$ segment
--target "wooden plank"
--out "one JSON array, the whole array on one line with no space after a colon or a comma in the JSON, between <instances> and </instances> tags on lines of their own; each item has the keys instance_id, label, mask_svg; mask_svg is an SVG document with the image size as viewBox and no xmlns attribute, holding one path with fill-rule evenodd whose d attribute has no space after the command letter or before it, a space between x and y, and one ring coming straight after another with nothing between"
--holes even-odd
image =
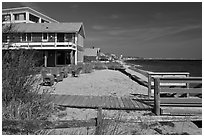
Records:
<instances>
[{"instance_id":1,"label":"wooden plank","mask_svg":"<svg viewBox=\"0 0 204 137\"><path fill-rule=\"evenodd\" d=\"M173 79L168 78L170 79L167 79L163 80L165 79L161 80L161 83L202 83L202 80L197 80L195 79L196 80L191 79L193 80L188 80L182 79L184 80L180 79L175 79L171 78Z\"/></svg>"},{"instance_id":2,"label":"wooden plank","mask_svg":"<svg viewBox=\"0 0 204 137\"><path fill-rule=\"evenodd\" d=\"M73 106L77 106L76 107L80 105L78 105L79 103L79 99L80 101L81 97L82 96L76 95L76 98L74 102Z\"/></svg>"},{"instance_id":3,"label":"wooden plank","mask_svg":"<svg viewBox=\"0 0 204 137\"><path fill-rule=\"evenodd\" d=\"M134 105L131 100L130 98L126 97L126 100L128 104L130 109L135 109Z\"/></svg>"},{"instance_id":4,"label":"wooden plank","mask_svg":"<svg viewBox=\"0 0 204 137\"><path fill-rule=\"evenodd\" d=\"M142 102L138 101L137 102L138 106L139 106L141 107L137 110L149 110L153 108L149 106L151 105L148 105Z\"/></svg>"},{"instance_id":5,"label":"wooden plank","mask_svg":"<svg viewBox=\"0 0 204 137\"><path fill-rule=\"evenodd\" d=\"M103 108L107 108L106 105L107 107L106 103L107 104L106 100L106 96L102 96L102 100Z\"/></svg>"},{"instance_id":6,"label":"wooden plank","mask_svg":"<svg viewBox=\"0 0 204 137\"><path fill-rule=\"evenodd\" d=\"M139 99L134 99L134 102L137 103L138 109L140 109L144 108L143 103L141 103Z\"/></svg>"},{"instance_id":7,"label":"wooden plank","mask_svg":"<svg viewBox=\"0 0 204 137\"><path fill-rule=\"evenodd\" d=\"M99 107L98 109L97 116L96 128L95 135L101 135L102 134L103 126L103 122L102 124L103 121L102 116L103 118L102 112L102 108Z\"/></svg>"},{"instance_id":8,"label":"wooden plank","mask_svg":"<svg viewBox=\"0 0 204 137\"><path fill-rule=\"evenodd\" d=\"M134 106L134 108L139 108L139 106L136 100L131 99L131 101Z\"/></svg>"},{"instance_id":9,"label":"wooden plank","mask_svg":"<svg viewBox=\"0 0 204 137\"><path fill-rule=\"evenodd\" d=\"M83 98L82 102L80 102L82 107L86 107L87 106L87 102L88 98L87 96L83 96Z\"/></svg>"},{"instance_id":10,"label":"wooden plank","mask_svg":"<svg viewBox=\"0 0 204 137\"><path fill-rule=\"evenodd\" d=\"M66 97L62 103L61 101L61 105L66 105L71 103L72 101L71 102L72 95L66 95Z\"/></svg>"},{"instance_id":11,"label":"wooden plank","mask_svg":"<svg viewBox=\"0 0 204 137\"><path fill-rule=\"evenodd\" d=\"M166 80L188 80L186 81L190 80L189 81L195 80L195 81L199 80L200 81L201 80L202 82L202 77L159 77L159 78L161 81Z\"/></svg>"},{"instance_id":12,"label":"wooden plank","mask_svg":"<svg viewBox=\"0 0 204 137\"><path fill-rule=\"evenodd\" d=\"M114 97L110 96L109 97L109 101L112 103L110 104L111 108L116 108L116 104L114 100Z\"/></svg>"},{"instance_id":13,"label":"wooden plank","mask_svg":"<svg viewBox=\"0 0 204 137\"><path fill-rule=\"evenodd\" d=\"M59 104L59 101L61 101L61 96L63 95L53 95L52 99L53 97L53 101L51 101L55 104Z\"/></svg>"},{"instance_id":14,"label":"wooden plank","mask_svg":"<svg viewBox=\"0 0 204 137\"><path fill-rule=\"evenodd\" d=\"M159 103L164 104L185 104L183 103L190 104L202 104L202 99L198 98L160 98L160 100L161 102Z\"/></svg>"},{"instance_id":15,"label":"wooden plank","mask_svg":"<svg viewBox=\"0 0 204 137\"><path fill-rule=\"evenodd\" d=\"M188 114L195 115L200 115L201 114L202 116L202 107L163 107L161 108L162 110L162 114L171 114L178 115L183 114L184 115Z\"/></svg>"},{"instance_id":16,"label":"wooden plank","mask_svg":"<svg viewBox=\"0 0 204 137\"><path fill-rule=\"evenodd\" d=\"M83 100L84 99L83 96L79 95L78 98L78 100L75 105L77 106L81 106L81 103Z\"/></svg>"},{"instance_id":17,"label":"wooden plank","mask_svg":"<svg viewBox=\"0 0 204 137\"><path fill-rule=\"evenodd\" d=\"M98 99L99 104L100 105L98 106L103 108L104 106L102 96L98 96L99 98L98 97L99 101Z\"/></svg>"},{"instance_id":18,"label":"wooden plank","mask_svg":"<svg viewBox=\"0 0 204 137\"><path fill-rule=\"evenodd\" d=\"M89 96L89 99L88 106L92 108L93 107L94 107L93 97L94 98L93 96Z\"/></svg>"},{"instance_id":19,"label":"wooden plank","mask_svg":"<svg viewBox=\"0 0 204 137\"><path fill-rule=\"evenodd\" d=\"M167 92L176 93L174 92L179 93L202 93L202 88L188 88L190 89L186 88L161 88L161 92Z\"/></svg>"},{"instance_id":20,"label":"wooden plank","mask_svg":"<svg viewBox=\"0 0 204 137\"><path fill-rule=\"evenodd\" d=\"M160 104L160 106L164 106L173 107L202 107L202 104L185 104L187 103L183 104L166 104L162 103L164 104Z\"/></svg>"},{"instance_id":21,"label":"wooden plank","mask_svg":"<svg viewBox=\"0 0 204 137\"><path fill-rule=\"evenodd\" d=\"M122 97L118 97L118 101L120 106L120 108L124 108L125 107L121 98Z\"/></svg>"},{"instance_id":22,"label":"wooden plank","mask_svg":"<svg viewBox=\"0 0 204 137\"><path fill-rule=\"evenodd\" d=\"M86 105L86 107L90 107L90 105L91 101L90 103L91 97L89 96L87 96Z\"/></svg>"},{"instance_id":23,"label":"wooden plank","mask_svg":"<svg viewBox=\"0 0 204 137\"><path fill-rule=\"evenodd\" d=\"M194 121L198 121L202 120L202 116L144 116L140 117L140 116L138 117L134 117L134 119L122 119L119 121L124 122L124 121L128 123L130 122L131 123L138 123L146 121L151 122L185 122Z\"/></svg>"},{"instance_id":24,"label":"wooden plank","mask_svg":"<svg viewBox=\"0 0 204 137\"><path fill-rule=\"evenodd\" d=\"M63 95L62 94L61 99L58 103L60 104L58 105L62 105L67 98L69 96L65 95Z\"/></svg>"},{"instance_id":25,"label":"wooden plank","mask_svg":"<svg viewBox=\"0 0 204 137\"><path fill-rule=\"evenodd\" d=\"M92 101L92 107L93 107L96 108L94 107L98 108L99 106L99 101L98 96L93 96Z\"/></svg>"},{"instance_id":26,"label":"wooden plank","mask_svg":"<svg viewBox=\"0 0 204 137\"><path fill-rule=\"evenodd\" d=\"M148 72L148 74L153 75L185 75L183 76L187 75L186 76L190 74L189 72Z\"/></svg>"},{"instance_id":27,"label":"wooden plank","mask_svg":"<svg viewBox=\"0 0 204 137\"><path fill-rule=\"evenodd\" d=\"M75 106L75 104L77 100L78 96L76 95L71 96L69 97L73 99L70 101L69 107L70 106Z\"/></svg>"},{"instance_id":28,"label":"wooden plank","mask_svg":"<svg viewBox=\"0 0 204 137\"><path fill-rule=\"evenodd\" d=\"M125 97L121 97L122 101L124 105L125 110L126 109L129 109L129 105L128 102L127 102Z\"/></svg>"},{"instance_id":29,"label":"wooden plank","mask_svg":"<svg viewBox=\"0 0 204 137\"><path fill-rule=\"evenodd\" d=\"M111 103L108 96L105 96L106 106L106 108L111 108Z\"/></svg>"},{"instance_id":30,"label":"wooden plank","mask_svg":"<svg viewBox=\"0 0 204 137\"><path fill-rule=\"evenodd\" d=\"M154 112L156 115L160 115L160 79L159 78L155 78L154 81Z\"/></svg>"},{"instance_id":31,"label":"wooden plank","mask_svg":"<svg viewBox=\"0 0 204 137\"><path fill-rule=\"evenodd\" d=\"M61 101L59 105L64 105L62 106L69 104L70 104L71 100L69 99L73 98L69 95L64 95L64 99L62 98L61 97Z\"/></svg>"},{"instance_id":32,"label":"wooden plank","mask_svg":"<svg viewBox=\"0 0 204 137\"><path fill-rule=\"evenodd\" d=\"M118 102L118 97L113 97L115 104L115 106L117 109L120 108L119 101Z\"/></svg>"}]
</instances>

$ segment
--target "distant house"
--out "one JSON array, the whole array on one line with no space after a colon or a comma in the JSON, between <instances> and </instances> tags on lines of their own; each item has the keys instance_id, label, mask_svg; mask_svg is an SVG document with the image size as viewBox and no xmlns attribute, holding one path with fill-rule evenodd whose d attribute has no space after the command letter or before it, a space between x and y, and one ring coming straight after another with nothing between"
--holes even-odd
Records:
<instances>
[{"instance_id":1,"label":"distant house","mask_svg":"<svg viewBox=\"0 0 204 137\"><path fill-rule=\"evenodd\" d=\"M45 15L35 10L28 7L21 7L17 8L14 8L2 9L2 22L3 24L10 23L60 23L54 19L52 19L52 18Z\"/></svg>"},{"instance_id":2,"label":"distant house","mask_svg":"<svg viewBox=\"0 0 204 137\"><path fill-rule=\"evenodd\" d=\"M89 62L98 60L98 56L100 55L100 48L96 48L92 47L94 48L84 48L84 58L85 62Z\"/></svg>"},{"instance_id":3,"label":"distant house","mask_svg":"<svg viewBox=\"0 0 204 137\"><path fill-rule=\"evenodd\" d=\"M44 61L44 67L53 67L66 65L73 64L77 64L77 62L83 62L83 53L85 34L83 23L59 23L55 20L51 18L28 7L22 8L4 9L2 16L3 21L3 25L2 29L3 29L12 24L14 30L11 35L4 30L2 36L3 44L3 50L10 50L21 49L36 50L42 52L42 58Z\"/></svg>"}]
</instances>

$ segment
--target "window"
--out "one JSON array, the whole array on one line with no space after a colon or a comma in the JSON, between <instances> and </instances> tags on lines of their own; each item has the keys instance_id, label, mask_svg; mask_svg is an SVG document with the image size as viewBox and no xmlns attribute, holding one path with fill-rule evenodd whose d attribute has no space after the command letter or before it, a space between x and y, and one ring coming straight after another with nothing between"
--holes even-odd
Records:
<instances>
[{"instance_id":1,"label":"window","mask_svg":"<svg viewBox=\"0 0 204 137\"><path fill-rule=\"evenodd\" d=\"M10 21L11 19L11 18L10 14L5 14L7 15L2 15L2 20L5 21Z\"/></svg>"},{"instance_id":2,"label":"window","mask_svg":"<svg viewBox=\"0 0 204 137\"><path fill-rule=\"evenodd\" d=\"M43 33L43 41L47 41L48 40L48 36L47 33Z\"/></svg>"},{"instance_id":3,"label":"window","mask_svg":"<svg viewBox=\"0 0 204 137\"><path fill-rule=\"evenodd\" d=\"M27 33L27 41L31 41L31 33Z\"/></svg>"},{"instance_id":4,"label":"window","mask_svg":"<svg viewBox=\"0 0 204 137\"><path fill-rule=\"evenodd\" d=\"M25 13L21 13L20 15L19 13L19 20L26 20L26 14Z\"/></svg>"},{"instance_id":5,"label":"window","mask_svg":"<svg viewBox=\"0 0 204 137\"><path fill-rule=\"evenodd\" d=\"M24 32L22 35L22 41L26 41L26 34Z\"/></svg>"},{"instance_id":6,"label":"window","mask_svg":"<svg viewBox=\"0 0 204 137\"><path fill-rule=\"evenodd\" d=\"M49 38L47 39L51 42L54 42L55 40L55 34L53 33L49 33L48 36Z\"/></svg>"},{"instance_id":7,"label":"window","mask_svg":"<svg viewBox=\"0 0 204 137\"><path fill-rule=\"evenodd\" d=\"M67 33L69 34L65 34L65 40L69 42L74 42L74 38L73 40L74 36L72 33Z\"/></svg>"},{"instance_id":8,"label":"window","mask_svg":"<svg viewBox=\"0 0 204 137\"><path fill-rule=\"evenodd\" d=\"M41 23L50 23L48 21L41 19Z\"/></svg>"},{"instance_id":9,"label":"window","mask_svg":"<svg viewBox=\"0 0 204 137\"><path fill-rule=\"evenodd\" d=\"M20 14L14 14L14 20L20 20L19 15Z\"/></svg>"},{"instance_id":10,"label":"window","mask_svg":"<svg viewBox=\"0 0 204 137\"><path fill-rule=\"evenodd\" d=\"M38 23L39 22L39 18L31 14L29 14L29 20L33 22Z\"/></svg>"},{"instance_id":11,"label":"window","mask_svg":"<svg viewBox=\"0 0 204 137\"><path fill-rule=\"evenodd\" d=\"M7 42L8 38L7 39L7 34L3 34L2 36L2 40L3 42Z\"/></svg>"}]
</instances>

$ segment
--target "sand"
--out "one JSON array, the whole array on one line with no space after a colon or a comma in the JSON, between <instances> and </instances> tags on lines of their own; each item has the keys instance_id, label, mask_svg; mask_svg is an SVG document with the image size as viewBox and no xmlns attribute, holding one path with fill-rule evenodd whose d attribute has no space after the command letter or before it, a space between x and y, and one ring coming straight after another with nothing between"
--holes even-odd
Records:
<instances>
[{"instance_id":1,"label":"sand","mask_svg":"<svg viewBox=\"0 0 204 137\"><path fill-rule=\"evenodd\" d=\"M147 88L138 84L138 83L130 79L129 77L118 71L110 70L95 70L94 72L87 74L82 74L78 77L71 77L71 74L61 82L57 83L52 87L42 87L41 89L52 89L54 94L79 95L88 95L101 96L105 95L124 96L132 96L132 94L142 94L147 95ZM127 123L119 124L118 130L116 134L129 134L127 135L136 134L149 134L147 135L161 134L154 129L158 129L164 134L176 134L174 133L180 134L186 132L193 135L199 134L200 136L202 133L202 129L197 128L195 125L190 122L179 122L169 125L162 125L159 123L147 123L133 124ZM81 120L87 120L91 118L95 118L97 115L97 111L93 109L86 109L68 108L64 111L61 111L55 115L53 115L49 120L74 120L72 119ZM131 111L103 110L104 116L109 117L118 117L119 113L123 117L128 117L141 116L145 114L152 113L148 111ZM94 134L94 126L89 129L85 128L81 128L63 129L53 130L50 134ZM128 70L128 71L141 78L145 79L145 77L137 72L133 72ZM113 125L109 125L108 128L107 134L111 134L110 130Z\"/></svg>"},{"instance_id":2,"label":"sand","mask_svg":"<svg viewBox=\"0 0 204 137\"><path fill-rule=\"evenodd\" d=\"M129 77L118 71L110 70L95 70L94 72L87 74L82 74L78 77L73 77L69 76L68 78L63 79L63 82L60 82L56 84L56 88L54 93L58 94L77 95L91 95L98 96L109 95L124 96L128 96L132 94L147 94L147 88L139 85L138 83L133 81Z\"/></svg>"}]
</instances>

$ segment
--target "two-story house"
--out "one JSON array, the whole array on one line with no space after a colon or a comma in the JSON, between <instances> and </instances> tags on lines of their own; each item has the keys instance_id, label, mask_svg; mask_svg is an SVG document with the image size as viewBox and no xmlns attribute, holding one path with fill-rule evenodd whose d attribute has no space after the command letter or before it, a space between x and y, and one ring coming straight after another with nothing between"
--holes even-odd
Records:
<instances>
[{"instance_id":1,"label":"two-story house","mask_svg":"<svg viewBox=\"0 0 204 137\"><path fill-rule=\"evenodd\" d=\"M14 8L2 9L2 22L3 24L10 23L60 23L54 19L52 19L52 18L45 15L31 8L27 7L21 7L17 8Z\"/></svg>"},{"instance_id":2,"label":"two-story house","mask_svg":"<svg viewBox=\"0 0 204 137\"><path fill-rule=\"evenodd\" d=\"M20 8L13 8L15 9L3 10L6 11L10 11L5 14L1 15L3 16L8 15L10 20L3 20L3 30L7 27L12 25L12 32L8 32L4 31L2 35L3 45L2 49L5 50L26 49L31 50L36 50L41 52L42 58L44 61L44 66L49 67L62 66L70 64L77 64L77 62L83 62L83 51L85 34L84 29L83 23L59 23L53 19L42 14L36 11L29 8L22 8L20 11ZM36 16L38 19L30 21L30 16ZM18 21L15 19L16 13L20 16ZM47 21L48 23L43 22ZM9 34L12 33L12 35Z\"/></svg>"},{"instance_id":3,"label":"two-story house","mask_svg":"<svg viewBox=\"0 0 204 137\"><path fill-rule=\"evenodd\" d=\"M29 49L41 51L43 52L44 64L45 67L52 67L65 65L72 64L77 64L77 62L82 62L83 60L82 51L83 53L83 42L85 37L83 24L81 23L29 23L23 24L25 23L14 24L14 30L16 30L12 36L8 34L4 33L3 34L3 48L4 50L9 49Z\"/></svg>"}]
</instances>

